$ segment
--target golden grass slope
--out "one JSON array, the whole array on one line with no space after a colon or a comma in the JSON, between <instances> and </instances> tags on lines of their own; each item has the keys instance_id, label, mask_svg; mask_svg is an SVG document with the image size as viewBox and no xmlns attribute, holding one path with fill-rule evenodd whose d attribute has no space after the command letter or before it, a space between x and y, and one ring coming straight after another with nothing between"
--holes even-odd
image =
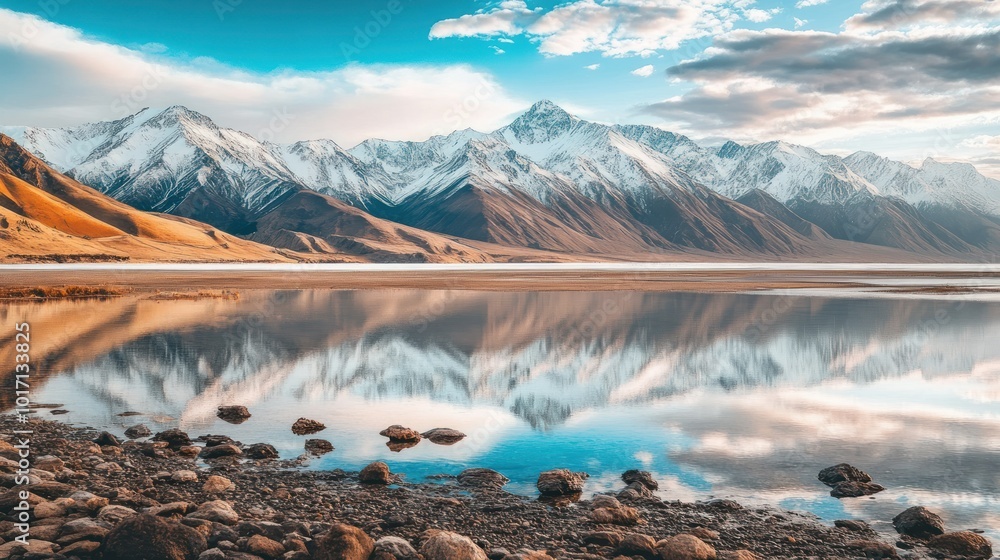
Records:
<instances>
[{"instance_id":1,"label":"golden grass slope","mask_svg":"<svg viewBox=\"0 0 1000 560\"><path fill-rule=\"evenodd\" d=\"M9 255L25 256L103 254L125 257L132 261L183 262L198 261L227 262L265 261L284 262L296 260L293 254L232 236L205 224L137 210L57 172L13 142L9 137L0 134L0 210L7 227L0 227L0 260L12 260Z\"/></svg>"}]
</instances>

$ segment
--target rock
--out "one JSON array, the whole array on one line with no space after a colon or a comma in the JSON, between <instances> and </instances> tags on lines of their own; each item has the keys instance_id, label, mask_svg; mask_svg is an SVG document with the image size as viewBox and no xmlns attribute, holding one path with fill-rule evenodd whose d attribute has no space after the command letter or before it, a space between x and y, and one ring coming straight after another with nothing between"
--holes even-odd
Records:
<instances>
[{"instance_id":1,"label":"rock","mask_svg":"<svg viewBox=\"0 0 1000 560\"><path fill-rule=\"evenodd\" d=\"M857 482L868 483L872 481L872 477L863 471L846 463L843 463L821 470L818 475L818 479L825 484L832 487L842 482Z\"/></svg>"},{"instance_id":2,"label":"rock","mask_svg":"<svg viewBox=\"0 0 1000 560\"><path fill-rule=\"evenodd\" d=\"M35 505L32 511L34 517L39 520L56 517L64 517L67 513L67 504L54 501L50 501L48 502L43 502Z\"/></svg>"},{"instance_id":3,"label":"rock","mask_svg":"<svg viewBox=\"0 0 1000 560\"><path fill-rule=\"evenodd\" d=\"M243 451L235 445L231 444L224 444L215 446L202 448L199 453L199 456L204 459L214 459L226 457L237 457L243 455Z\"/></svg>"},{"instance_id":4,"label":"rock","mask_svg":"<svg viewBox=\"0 0 1000 560\"><path fill-rule=\"evenodd\" d=\"M626 484L630 485L637 482L650 490L657 490L659 487L657 483L650 472L637 470L629 470L622 474L621 478Z\"/></svg>"},{"instance_id":5,"label":"rock","mask_svg":"<svg viewBox=\"0 0 1000 560\"><path fill-rule=\"evenodd\" d=\"M762 558L756 554L748 550L738 550L734 551L718 552L718 560L762 560Z\"/></svg>"},{"instance_id":6,"label":"rock","mask_svg":"<svg viewBox=\"0 0 1000 560\"><path fill-rule=\"evenodd\" d=\"M626 556L633 556L637 555L646 558L653 558L657 554L656 549L656 541L649 535L632 533L625 536L616 550L616 554Z\"/></svg>"},{"instance_id":7,"label":"rock","mask_svg":"<svg viewBox=\"0 0 1000 560\"><path fill-rule=\"evenodd\" d=\"M420 547L420 552L426 560L488 560L486 553L469 538L452 532L433 530L428 532L429 536Z\"/></svg>"},{"instance_id":8,"label":"rock","mask_svg":"<svg viewBox=\"0 0 1000 560\"><path fill-rule=\"evenodd\" d=\"M46 456L41 456L36 459L33 464L33 468L49 472L56 473L63 471L65 467L65 465L63 461L57 457L50 455L44 455Z\"/></svg>"},{"instance_id":9,"label":"rock","mask_svg":"<svg viewBox=\"0 0 1000 560\"><path fill-rule=\"evenodd\" d=\"M574 473L566 469L557 469L544 472L539 475L536 485L540 493L544 496L560 496L578 494L583 491L584 482L588 477L587 473Z\"/></svg>"},{"instance_id":10,"label":"rock","mask_svg":"<svg viewBox=\"0 0 1000 560\"><path fill-rule=\"evenodd\" d=\"M94 466L93 469L96 472L103 475L109 475L107 474L122 472L123 468L119 464L112 462L103 462L105 463L100 463Z\"/></svg>"},{"instance_id":11,"label":"rock","mask_svg":"<svg viewBox=\"0 0 1000 560\"><path fill-rule=\"evenodd\" d=\"M848 481L837 483L830 492L831 496L837 498L844 498L868 496L881 492L885 490L883 486L873 483L867 482Z\"/></svg>"},{"instance_id":12,"label":"rock","mask_svg":"<svg viewBox=\"0 0 1000 560\"><path fill-rule=\"evenodd\" d=\"M170 480L177 483L184 483L197 482L198 476L196 472L188 470L181 470L171 473Z\"/></svg>"},{"instance_id":13,"label":"rock","mask_svg":"<svg viewBox=\"0 0 1000 560\"><path fill-rule=\"evenodd\" d=\"M203 486L203 491L209 494L220 494L225 492L232 488L233 484L230 479L216 475L210 475Z\"/></svg>"},{"instance_id":14,"label":"rock","mask_svg":"<svg viewBox=\"0 0 1000 560\"><path fill-rule=\"evenodd\" d=\"M122 445L119 441L114 435L106 431L101 433L92 441L101 447L108 446L120 447Z\"/></svg>"},{"instance_id":15,"label":"rock","mask_svg":"<svg viewBox=\"0 0 1000 560\"><path fill-rule=\"evenodd\" d=\"M305 450L311 454L317 456L331 452L335 449L331 442L323 439L308 439L305 443Z\"/></svg>"},{"instance_id":16,"label":"rock","mask_svg":"<svg viewBox=\"0 0 1000 560\"><path fill-rule=\"evenodd\" d=\"M136 439L148 437L153 434L147 426L143 424L139 424L128 428L125 431L125 436L131 439Z\"/></svg>"},{"instance_id":17,"label":"rock","mask_svg":"<svg viewBox=\"0 0 1000 560\"><path fill-rule=\"evenodd\" d=\"M100 509L97 516L97 520L108 523L111 526L115 526L126 519L131 517L137 515L136 511L127 507L119 505L109 505Z\"/></svg>"},{"instance_id":18,"label":"rock","mask_svg":"<svg viewBox=\"0 0 1000 560\"><path fill-rule=\"evenodd\" d=\"M942 553L960 556L973 559L990 559L993 555L992 545L988 540L980 535L970 531L958 531L960 532L945 533L932 537L927 545L931 550Z\"/></svg>"},{"instance_id":19,"label":"rock","mask_svg":"<svg viewBox=\"0 0 1000 560\"><path fill-rule=\"evenodd\" d=\"M264 443L258 443L250 446L246 451L246 455L252 459L258 460L269 459L275 459L279 458L279 454L274 446Z\"/></svg>"},{"instance_id":20,"label":"rock","mask_svg":"<svg viewBox=\"0 0 1000 560\"><path fill-rule=\"evenodd\" d=\"M463 471L457 476L457 481L460 485L465 486L482 489L500 489L509 482L508 478L496 471L484 468L471 468Z\"/></svg>"},{"instance_id":21,"label":"rock","mask_svg":"<svg viewBox=\"0 0 1000 560\"><path fill-rule=\"evenodd\" d=\"M317 541L314 555L317 560L367 560L374 550L374 541L363 531L359 528L343 524L335 524Z\"/></svg>"},{"instance_id":22,"label":"rock","mask_svg":"<svg viewBox=\"0 0 1000 560\"><path fill-rule=\"evenodd\" d=\"M359 475L359 482L367 484L380 484L384 485L391 484L395 479L386 463L382 462L373 462L362 469Z\"/></svg>"},{"instance_id":23,"label":"rock","mask_svg":"<svg viewBox=\"0 0 1000 560\"><path fill-rule=\"evenodd\" d=\"M277 559L282 557L286 551L282 544L262 535L253 535L248 539L245 547L247 552L268 559Z\"/></svg>"},{"instance_id":24,"label":"rock","mask_svg":"<svg viewBox=\"0 0 1000 560\"><path fill-rule=\"evenodd\" d=\"M85 557L90 555L96 551L101 547L102 543L96 541L82 540L70 544L60 549L59 552L63 557L71 558L76 557Z\"/></svg>"},{"instance_id":25,"label":"rock","mask_svg":"<svg viewBox=\"0 0 1000 560\"><path fill-rule=\"evenodd\" d=\"M616 531L593 531L582 536L582 542L585 544L595 544L600 546L617 547L623 543L624 539L622 534Z\"/></svg>"},{"instance_id":26,"label":"rock","mask_svg":"<svg viewBox=\"0 0 1000 560\"><path fill-rule=\"evenodd\" d=\"M156 433L153 437L153 441L159 441L166 442L170 448L176 450L182 447L191 445L192 441L187 433L175 428Z\"/></svg>"},{"instance_id":27,"label":"rock","mask_svg":"<svg viewBox=\"0 0 1000 560\"><path fill-rule=\"evenodd\" d=\"M244 422L252 416L247 407L238 405L233 406L219 406L217 412L217 416L224 421L234 424L239 424Z\"/></svg>"},{"instance_id":28,"label":"rock","mask_svg":"<svg viewBox=\"0 0 1000 560\"><path fill-rule=\"evenodd\" d=\"M508 554L502 557L502 560L553 560L553 558L544 552L526 549L522 549L517 552L512 554Z\"/></svg>"},{"instance_id":29,"label":"rock","mask_svg":"<svg viewBox=\"0 0 1000 560\"><path fill-rule=\"evenodd\" d=\"M717 541L720 537L720 532L712 530L705 527L696 527L687 531L687 533L704 541Z\"/></svg>"},{"instance_id":30,"label":"rock","mask_svg":"<svg viewBox=\"0 0 1000 560\"><path fill-rule=\"evenodd\" d=\"M852 532L871 532L872 530L870 526L865 521L859 520L836 520L834 523L835 527L842 528Z\"/></svg>"},{"instance_id":31,"label":"rock","mask_svg":"<svg viewBox=\"0 0 1000 560\"><path fill-rule=\"evenodd\" d=\"M398 453L406 449L414 447L418 445L419 441L404 441L390 440L386 442L386 446L389 450L393 452Z\"/></svg>"},{"instance_id":32,"label":"rock","mask_svg":"<svg viewBox=\"0 0 1000 560\"><path fill-rule=\"evenodd\" d=\"M292 426L292 432L296 435L309 435L326 429L325 425L317 421L300 417Z\"/></svg>"},{"instance_id":33,"label":"rock","mask_svg":"<svg viewBox=\"0 0 1000 560\"><path fill-rule=\"evenodd\" d=\"M619 499L627 500L631 500L643 498L650 498L654 496L653 491L641 482L635 481L630 484L618 494Z\"/></svg>"},{"instance_id":34,"label":"rock","mask_svg":"<svg viewBox=\"0 0 1000 560\"><path fill-rule=\"evenodd\" d=\"M627 506L623 506L616 498L606 495L597 495L592 502L593 509L587 516L596 523L603 524L611 524L627 526L636 524L639 520L639 512L634 508Z\"/></svg>"},{"instance_id":35,"label":"rock","mask_svg":"<svg viewBox=\"0 0 1000 560\"><path fill-rule=\"evenodd\" d=\"M230 526L235 525L239 520L239 516L228 502L220 500L215 500L203 504L194 512L188 515L187 518L198 519L202 519Z\"/></svg>"},{"instance_id":36,"label":"rock","mask_svg":"<svg viewBox=\"0 0 1000 560\"><path fill-rule=\"evenodd\" d=\"M67 495L74 491L72 487L63 483L52 481L45 481L40 483L34 484L29 487L30 492L47 499L56 499Z\"/></svg>"},{"instance_id":37,"label":"rock","mask_svg":"<svg viewBox=\"0 0 1000 560\"><path fill-rule=\"evenodd\" d=\"M381 436L387 437L391 440L397 442L416 442L421 440L421 434L415 430L398 425L393 425L380 432Z\"/></svg>"},{"instance_id":38,"label":"rock","mask_svg":"<svg viewBox=\"0 0 1000 560\"><path fill-rule=\"evenodd\" d=\"M420 434L423 438L427 439L433 443L441 445L451 445L467 437L466 434L456 430L448 428L435 428Z\"/></svg>"},{"instance_id":39,"label":"rock","mask_svg":"<svg viewBox=\"0 0 1000 560\"><path fill-rule=\"evenodd\" d=\"M207 434L209 435L199 436L195 441L202 441L205 443L205 447L212 447L220 445L229 444L235 445L241 448L241 444L230 437L225 435Z\"/></svg>"},{"instance_id":40,"label":"rock","mask_svg":"<svg viewBox=\"0 0 1000 560\"><path fill-rule=\"evenodd\" d=\"M891 559L898 558L895 547L885 542L870 540L857 540L846 543L847 547L857 550L866 558L881 559Z\"/></svg>"},{"instance_id":41,"label":"rock","mask_svg":"<svg viewBox=\"0 0 1000 560\"><path fill-rule=\"evenodd\" d=\"M109 533L104 543L103 560L134 560L138 559L159 560L196 560L201 553L207 549L206 538L196 530L181 524L145 514L140 514L124 520Z\"/></svg>"},{"instance_id":42,"label":"rock","mask_svg":"<svg viewBox=\"0 0 1000 560\"><path fill-rule=\"evenodd\" d=\"M717 556L716 550L711 546L694 536L685 534L680 534L658 542L657 546L660 556L663 560L715 560Z\"/></svg>"},{"instance_id":43,"label":"rock","mask_svg":"<svg viewBox=\"0 0 1000 560\"><path fill-rule=\"evenodd\" d=\"M944 533L944 525L941 517L922 506L914 506L902 512L893 518L892 522L894 527L898 533L920 539L927 539Z\"/></svg>"},{"instance_id":44,"label":"rock","mask_svg":"<svg viewBox=\"0 0 1000 560\"><path fill-rule=\"evenodd\" d=\"M378 558L379 554L390 556L397 560L419 560L419 556L417 550L406 540L402 538L394 536L384 536L374 543L374 558Z\"/></svg>"},{"instance_id":45,"label":"rock","mask_svg":"<svg viewBox=\"0 0 1000 560\"><path fill-rule=\"evenodd\" d=\"M15 553L20 557L31 555L36 558L52 558L55 545L51 542L34 539L29 539L26 545L16 541L11 541L0 545L0 558L11 558Z\"/></svg>"}]
</instances>

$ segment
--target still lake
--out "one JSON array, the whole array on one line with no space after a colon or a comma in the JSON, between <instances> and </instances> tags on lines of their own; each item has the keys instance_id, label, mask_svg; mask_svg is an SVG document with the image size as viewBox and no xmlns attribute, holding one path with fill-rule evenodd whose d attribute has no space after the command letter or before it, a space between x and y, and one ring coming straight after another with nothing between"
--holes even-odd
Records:
<instances>
[{"instance_id":1,"label":"still lake","mask_svg":"<svg viewBox=\"0 0 1000 560\"><path fill-rule=\"evenodd\" d=\"M928 299L631 292L550 292L250 290L235 299L153 300L141 295L102 300L0 303L0 315L6 322L31 321L34 356L46 365L34 380L34 401L61 404L71 412L56 419L121 432L140 421L156 431L175 425L195 435L227 434L245 443L270 442L288 459L302 454L305 437L293 436L289 427L299 416L319 420L329 427L315 436L330 440L337 450L309 463L309 468L357 470L373 460L383 460L413 483L473 466L494 468L511 478L510 491L532 496L539 471L562 467L589 472L588 492L621 488L619 473L634 467L655 472L663 499L690 500L720 497L811 512L826 520L861 517L885 532L892 516L913 504L941 511L950 530L981 528L997 543L1000 538L1000 304L960 296ZM819 469L847 461L867 471L888 490L872 498L835 500L815 477ZM392 423L424 431L438 426L459 429L470 437L450 447L424 442L395 453L377 433ZM239 426L215 418L217 405L247 405L254 417ZM142 411L142 417L119 418L124 411Z\"/></svg>"}]
</instances>

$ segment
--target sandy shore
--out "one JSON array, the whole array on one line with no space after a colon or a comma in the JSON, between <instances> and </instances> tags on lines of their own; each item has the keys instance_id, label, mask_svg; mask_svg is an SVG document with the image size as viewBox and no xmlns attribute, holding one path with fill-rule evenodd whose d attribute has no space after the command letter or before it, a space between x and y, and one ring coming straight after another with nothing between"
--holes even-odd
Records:
<instances>
[{"instance_id":1,"label":"sandy shore","mask_svg":"<svg viewBox=\"0 0 1000 560\"><path fill-rule=\"evenodd\" d=\"M611 290L730 292L808 288L846 289L869 288L887 291L920 292L990 291L1000 286L1000 271L989 267L899 266L876 267L823 265L812 268L800 266L778 267L771 265L756 268L751 265L737 267L684 265L616 266L519 266L515 265L467 266L385 266L271 267L258 265L244 267L56 266L0 267L0 288L80 286L120 288L140 291L214 289L377 289L394 288L544 291ZM952 281L966 286L956 288Z\"/></svg>"}]
</instances>

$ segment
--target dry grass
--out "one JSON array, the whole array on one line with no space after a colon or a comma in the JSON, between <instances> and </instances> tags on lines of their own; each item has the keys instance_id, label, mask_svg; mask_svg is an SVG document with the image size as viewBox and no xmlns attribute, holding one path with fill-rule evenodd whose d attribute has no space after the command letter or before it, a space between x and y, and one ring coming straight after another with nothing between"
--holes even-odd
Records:
<instances>
[{"instance_id":1,"label":"dry grass","mask_svg":"<svg viewBox=\"0 0 1000 560\"><path fill-rule=\"evenodd\" d=\"M240 298L240 292L231 290L199 290L201 291L183 292L177 292L173 291L165 292L159 291L155 294L147 298L154 301L187 300L212 299L218 299L232 301L238 301Z\"/></svg>"},{"instance_id":2,"label":"dry grass","mask_svg":"<svg viewBox=\"0 0 1000 560\"><path fill-rule=\"evenodd\" d=\"M6 260L28 263L77 263L100 262L127 262L130 258L127 256L123 256L107 254L52 254L36 255L8 254Z\"/></svg>"},{"instance_id":3,"label":"dry grass","mask_svg":"<svg viewBox=\"0 0 1000 560\"><path fill-rule=\"evenodd\" d=\"M0 288L0 299L57 299L80 298L101 298L121 296L129 292L127 289L114 287L68 286L61 287L20 287Z\"/></svg>"}]
</instances>

